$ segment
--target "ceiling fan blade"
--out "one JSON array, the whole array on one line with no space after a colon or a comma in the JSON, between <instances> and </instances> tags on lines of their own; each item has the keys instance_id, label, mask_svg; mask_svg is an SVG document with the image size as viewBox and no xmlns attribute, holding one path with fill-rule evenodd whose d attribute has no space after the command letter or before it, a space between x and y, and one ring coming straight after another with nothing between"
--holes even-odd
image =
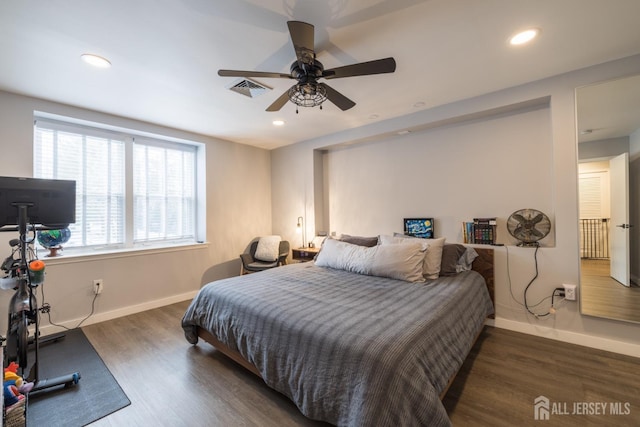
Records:
<instances>
[{"instance_id":1,"label":"ceiling fan blade","mask_svg":"<svg viewBox=\"0 0 640 427\"><path fill-rule=\"evenodd\" d=\"M391 73L395 71L396 67L396 63L393 57L359 63L325 70L324 69L323 76L327 79L347 77L367 75L387 73Z\"/></svg>"},{"instance_id":2,"label":"ceiling fan blade","mask_svg":"<svg viewBox=\"0 0 640 427\"><path fill-rule=\"evenodd\" d=\"M314 40L314 26L305 22L297 21L288 21L287 24L289 29L290 35L295 51L298 62L301 68L303 64L311 64L315 61Z\"/></svg>"},{"instance_id":3,"label":"ceiling fan blade","mask_svg":"<svg viewBox=\"0 0 640 427\"><path fill-rule=\"evenodd\" d=\"M292 78L291 75L282 73L270 72L251 71L233 70L224 70L222 69L218 71L218 76L229 77L252 77L275 78Z\"/></svg>"},{"instance_id":4,"label":"ceiling fan blade","mask_svg":"<svg viewBox=\"0 0 640 427\"><path fill-rule=\"evenodd\" d=\"M348 98L329 86L323 83L320 83L317 85L325 87L327 98L329 100L337 106L344 111L349 109L356 105L353 101Z\"/></svg>"},{"instance_id":5,"label":"ceiling fan blade","mask_svg":"<svg viewBox=\"0 0 640 427\"><path fill-rule=\"evenodd\" d=\"M288 94L289 90L287 90L266 109L266 111L270 112L274 112L278 111L285 105L288 100L289 102L289 98Z\"/></svg>"}]
</instances>

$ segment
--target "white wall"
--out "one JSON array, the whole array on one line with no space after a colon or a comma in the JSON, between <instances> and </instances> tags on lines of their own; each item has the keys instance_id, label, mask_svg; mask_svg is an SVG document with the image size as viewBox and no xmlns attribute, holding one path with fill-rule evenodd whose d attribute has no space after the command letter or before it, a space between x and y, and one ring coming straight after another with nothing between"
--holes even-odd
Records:
<instances>
[{"instance_id":1,"label":"white wall","mask_svg":"<svg viewBox=\"0 0 640 427\"><path fill-rule=\"evenodd\" d=\"M97 299L94 316L86 324L190 298L203 284L213 280L239 274L239 256L250 240L257 236L271 233L271 157L269 151L194 134L0 91L0 176L32 176L33 114L35 110L200 142L206 144L207 228L207 243L187 250L158 251L151 253L136 253L81 259L63 258L47 260L46 281L43 288L47 302L52 303L52 321L71 327L88 314L91 308L93 279L102 278L105 284L104 292ZM9 246L4 243L14 236L0 235L0 254L2 258L9 255ZM0 290L0 307L6 307L13 292ZM44 333L49 333L54 328L47 328L47 317L43 316ZM0 328L6 329L6 316L0 316Z\"/></svg>"},{"instance_id":2,"label":"white wall","mask_svg":"<svg viewBox=\"0 0 640 427\"><path fill-rule=\"evenodd\" d=\"M553 218L552 179L552 158L549 112L548 107L505 115L477 122L471 122L394 137L390 140L355 145L327 152L329 210L332 232L352 234L372 234L402 232L404 217L434 217L436 236L444 236L453 241L462 241L462 221L470 221L475 217L498 217L498 241L504 243L516 243L506 231L506 214L522 208L537 208ZM553 247L554 231L543 242Z\"/></svg>"},{"instance_id":3,"label":"white wall","mask_svg":"<svg viewBox=\"0 0 640 427\"><path fill-rule=\"evenodd\" d=\"M540 209L552 217L553 232L538 253L539 275L529 294L530 301L537 301L564 283L579 283L579 267L575 87L640 72L640 55L428 110L276 150L272 153L273 169L274 218L298 216L300 204L306 205L307 223L344 233L373 235L401 230L403 216L424 216L436 217L436 233L450 241L461 241L459 223L474 216L497 216L502 225L498 232L500 242L513 243L504 228L504 222L515 209L530 207ZM524 288L535 273L533 263L533 248L496 247L496 326L640 356L640 325L582 316L576 303L566 303L556 315L540 319L527 314L511 297L509 289L521 301ZM326 150L324 168L324 203L330 205L317 208L318 198L309 198L314 189L314 150ZM291 229L274 221L274 232L287 236ZM548 100L542 108L518 109L509 106L540 105L539 98ZM276 185L295 175L299 183L285 186ZM405 129L417 129L414 133L401 138L396 132ZM326 212L321 225L316 224L315 212ZM509 255L510 279L507 271L507 250ZM488 111L499 111L499 115L483 114ZM470 187L483 193L469 192ZM477 164L490 163L487 168Z\"/></svg>"},{"instance_id":4,"label":"white wall","mask_svg":"<svg viewBox=\"0 0 640 427\"><path fill-rule=\"evenodd\" d=\"M579 160L581 161L589 159L593 159L613 157L625 152L629 152L630 148L630 138L626 136L622 137L586 142L579 143Z\"/></svg>"}]
</instances>

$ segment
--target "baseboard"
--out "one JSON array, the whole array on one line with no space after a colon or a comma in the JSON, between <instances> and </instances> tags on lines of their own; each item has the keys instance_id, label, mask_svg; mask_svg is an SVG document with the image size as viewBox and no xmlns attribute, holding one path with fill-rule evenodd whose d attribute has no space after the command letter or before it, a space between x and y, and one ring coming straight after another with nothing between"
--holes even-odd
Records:
<instances>
[{"instance_id":1,"label":"baseboard","mask_svg":"<svg viewBox=\"0 0 640 427\"><path fill-rule=\"evenodd\" d=\"M185 293L147 302L140 304L120 308L107 312L94 314L81 324L85 326L110 320L145 311L192 299L196 295L198 290ZM40 327L41 335L44 336L59 332L64 332L64 328L52 325L45 325ZM67 328L75 328L83 318L79 318L63 322L58 323Z\"/></svg>"},{"instance_id":2,"label":"baseboard","mask_svg":"<svg viewBox=\"0 0 640 427\"><path fill-rule=\"evenodd\" d=\"M487 325L532 335L617 353L640 358L640 345L622 342L610 339L583 334L520 322L499 318L486 320ZM197 294L197 290L140 304L124 307L92 316L84 322L83 326L94 324L157 308L192 299ZM63 332L64 328L52 325L41 326L41 334L45 336L54 333ZM59 323L68 328L74 328L83 318L79 318Z\"/></svg>"},{"instance_id":3,"label":"baseboard","mask_svg":"<svg viewBox=\"0 0 640 427\"><path fill-rule=\"evenodd\" d=\"M599 337L541 326L534 325L505 319L498 318L485 321L487 325L541 337L612 352L640 358L640 345L623 342L605 338Z\"/></svg>"}]
</instances>

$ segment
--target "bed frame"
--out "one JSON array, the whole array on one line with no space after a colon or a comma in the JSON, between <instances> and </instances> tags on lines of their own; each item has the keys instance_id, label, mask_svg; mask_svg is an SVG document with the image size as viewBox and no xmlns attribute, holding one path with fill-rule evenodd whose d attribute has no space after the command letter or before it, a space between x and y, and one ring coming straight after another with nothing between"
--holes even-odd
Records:
<instances>
[{"instance_id":1,"label":"bed frame","mask_svg":"<svg viewBox=\"0 0 640 427\"><path fill-rule=\"evenodd\" d=\"M471 268L482 275L485 281L491 300L495 306L495 285L494 262L494 248L486 248L474 247L479 256L474 261ZM494 318L493 314L488 317Z\"/></svg>"},{"instance_id":2,"label":"bed frame","mask_svg":"<svg viewBox=\"0 0 640 427\"><path fill-rule=\"evenodd\" d=\"M472 269L478 272L484 277L490 297L495 307L494 276L494 250L491 248L484 248L474 247L479 256L473 261ZM242 357L240 353L230 348L221 342L213 335L207 331L201 328L197 328L197 333L199 337L213 346L222 353L249 371L262 378L260 373L255 366ZM439 399L443 399L458 373L456 372L449 381L447 385L441 394ZM481 332L474 338L474 342L476 342Z\"/></svg>"}]
</instances>

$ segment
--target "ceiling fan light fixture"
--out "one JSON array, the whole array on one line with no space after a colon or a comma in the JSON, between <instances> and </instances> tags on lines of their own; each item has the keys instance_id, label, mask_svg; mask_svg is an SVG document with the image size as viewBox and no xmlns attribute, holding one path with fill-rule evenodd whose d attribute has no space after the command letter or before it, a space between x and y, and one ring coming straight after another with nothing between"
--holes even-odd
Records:
<instances>
[{"instance_id":1,"label":"ceiling fan light fixture","mask_svg":"<svg viewBox=\"0 0 640 427\"><path fill-rule=\"evenodd\" d=\"M87 63L95 67L100 68L108 68L111 66L111 62L105 58L94 54L85 53L81 55L82 60Z\"/></svg>"},{"instance_id":2,"label":"ceiling fan light fixture","mask_svg":"<svg viewBox=\"0 0 640 427\"><path fill-rule=\"evenodd\" d=\"M527 43L531 41L539 35L540 31L538 28L531 28L520 32L516 34L510 38L510 45L522 45Z\"/></svg>"},{"instance_id":3,"label":"ceiling fan light fixture","mask_svg":"<svg viewBox=\"0 0 640 427\"><path fill-rule=\"evenodd\" d=\"M292 86L289 90L288 93L289 100L298 106L307 107L313 107L321 105L327 98L326 89L321 85L314 83L303 83Z\"/></svg>"}]
</instances>

